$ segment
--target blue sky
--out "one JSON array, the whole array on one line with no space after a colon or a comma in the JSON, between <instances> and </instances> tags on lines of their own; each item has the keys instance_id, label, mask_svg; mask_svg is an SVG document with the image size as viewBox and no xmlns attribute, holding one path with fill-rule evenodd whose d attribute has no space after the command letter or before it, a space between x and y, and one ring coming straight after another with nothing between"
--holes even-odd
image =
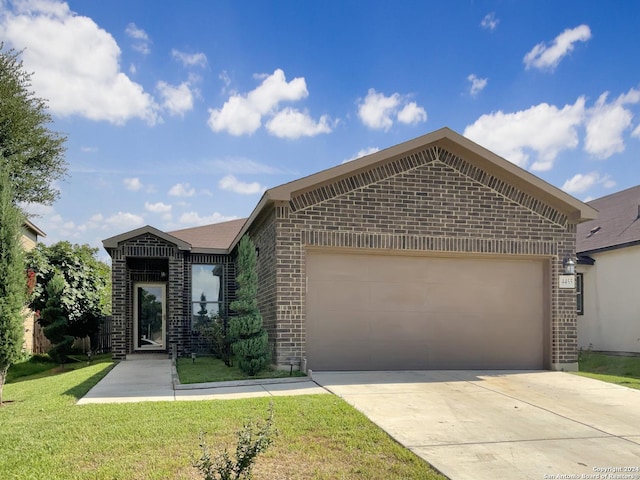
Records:
<instances>
[{"instance_id":1,"label":"blue sky","mask_svg":"<svg viewBox=\"0 0 640 480\"><path fill-rule=\"evenodd\" d=\"M0 0L0 37L7 47L19 49L37 95L48 99L55 129L67 135L68 178L56 184L62 196L52 207L26 206L37 217L32 220L47 233L46 244L62 240L100 246L102 239L148 224L168 231L248 216L266 189L448 126L584 201L640 184L640 28L640 2L578 1L297 1L191 1L171 2L111 0L107 2L35 0L21 1Z\"/></svg>"}]
</instances>

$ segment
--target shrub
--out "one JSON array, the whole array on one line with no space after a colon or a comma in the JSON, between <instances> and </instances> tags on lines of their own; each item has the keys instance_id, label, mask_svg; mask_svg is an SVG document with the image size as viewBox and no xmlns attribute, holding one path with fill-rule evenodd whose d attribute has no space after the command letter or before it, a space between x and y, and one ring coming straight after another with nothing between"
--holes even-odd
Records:
<instances>
[{"instance_id":1,"label":"shrub","mask_svg":"<svg viewBox=\"0 0 640 480\"><path fill-rule=\"evenodd\" d=\"M249 376L254 376L266 367L269 360L269 350L268 335L263 326L263 320L257 305L257 279L255 246L248 236L244 236L240 242L238 252L237 299L231 303L230 308L236 312L237 316L231 317L229 325L229 335L232 339L232 348L237 360L239 368Z\"/></svg>"},{"instance_id":2,"label":"shrub","mask_svg":"<svg viewBox=\"0 0 640 480\"><path fill-rule=\"evenodd\" d=\"M200 435L200 447L202 451L200 459L196 461L195 466L202 473L204 480L235 480L243 478L250 478L253 465L258 455L266 451L273 442L273 436L277 434L273 428L273 404L270 404L268 416L265 422L261 425L255 422L249 421L245 422L242 429L237 434L237 442L235 458L231 458L227 448L213 460L203 431Z\"/></svg>"}]
</instances>

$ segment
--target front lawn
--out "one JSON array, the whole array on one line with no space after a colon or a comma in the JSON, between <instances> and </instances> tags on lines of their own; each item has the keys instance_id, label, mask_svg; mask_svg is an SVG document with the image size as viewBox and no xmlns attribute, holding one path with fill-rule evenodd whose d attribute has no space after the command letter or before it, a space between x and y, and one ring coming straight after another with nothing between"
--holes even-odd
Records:
<instances>
[{"instance_id":1,"label":"front lawn","mask_svg":"<svg viewBox=\"0 0 640 480\"><path fill-rule=\"evenodd\" d=\"M209 356L204 356L195 358L195 362L190 358L178 358L176 367L181 384L201 383L251 379L290 377L290 371L272 370L268 369L252 377L247 376L238 368L236 363L230 367L226 366L223 361L217 358ZM291 376L304 376L300 371L294 371Z\"/></svg>"},{"instance_id":2,"label":"front lawn","mask_svg":"<svg viewBox=\"0 0 640 480\"><path fill-rule=\"evenodd\" d=\"M207 431L207 440L213 452L235 447L235 434L247 418L265 419L270 401L274 406L275 426L279 433L270 449L257 460L254 479L444 479L419 458L400 446L358 412L340 399L330 395L314 395L290 397L272 397L219 401L152 402L120 404L75 405L76 401L107 373L112 362L89 364L77 369L34 379L26 377L5 386L4 399L14 401L0 408L0 479L202 479L192 464L200 452L198 445L200 430Z\"/></svg>"},{"instance_id":3,"label":"front lawn","mask_svg":"<svg viewBox=\"0 0 640 480\"><path fill-rule=\"evenodd\" d=\"M636 389L640 389L640 357L634 357L607 355L588 351L582 351L579 356L579 370L578 374L588 377L625 386Z\"/></svg>"}]
</instances>

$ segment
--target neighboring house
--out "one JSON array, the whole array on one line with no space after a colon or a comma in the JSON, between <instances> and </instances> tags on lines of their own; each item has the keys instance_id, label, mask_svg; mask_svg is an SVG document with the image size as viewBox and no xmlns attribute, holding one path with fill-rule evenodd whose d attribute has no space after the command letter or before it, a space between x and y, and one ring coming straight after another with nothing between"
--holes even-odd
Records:
<instances>
[{"instance_id":1,"label":"neighboring house","mask_svg":"<svg viewBox=\"0 0 640 480\"><path fill-rule=\"evenodd\" d=\"M579 225L577 230L578 278L578 339L580 348L599 351L640 354L640 295L638 277L640 270L640 185L589 202L590 206L599 211L598 218Z\"/></svg>"},{"instance_id":2,"label":"neighboring house","mask_svg":"<svg viewBox=\"0 0 640 480\"><path fill-rule=\"evenodd\" d=\"M24 318L24 344L23 348L26 352L33 353L41 353L39 346L42 342L43 335L40 333L40 329L35 317L35 313L29 309L25 309ZM38 237L46 237L45 233L29 220L25 220L22 230L22 244L26 252L32 250L38 244Z\"/></svg>"},{"instance_id":3,"label":"neighboring house","mask_svg":"<svg viewBox=\"0 0 640 480\"><path fill-rule=\"evenodd\" d=\"M313 370L474 369L577 369L576 290L558 288L564 260L575 255L576 224L596 217L596 210L445 127L424 136L266 191L248 219L170 232L147 226L102 241L112 259L113 299L113 354L118 360L138 351L169 351L174 345L180 355L188 355L198 343L197 326L211 312L227 313L229 303L234 297L235 257L240 237L248 234L257 245L259 282L258 301L273 351L272 362L282 369L297 361Z\"/></svg>"}]
</instances>

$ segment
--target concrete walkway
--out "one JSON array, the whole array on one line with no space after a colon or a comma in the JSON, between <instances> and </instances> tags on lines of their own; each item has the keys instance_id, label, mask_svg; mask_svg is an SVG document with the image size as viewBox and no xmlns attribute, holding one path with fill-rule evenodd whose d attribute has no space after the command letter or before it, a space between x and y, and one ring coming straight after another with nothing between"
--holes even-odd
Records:
<instances>
[{"instance_id":1,"label":"concrete walkway","mask_svg":"<svg viewBox=\"0 0 640 480\"><path fill-rule=\"evenodd\" d=\"M562 372L450 371L417 371L407 372L312 372L314 380L355 407L399 442L420 456L452 480L596 478L605 479L621 478L640 479L640 391Z\"/></svg>"},{"instance_id":2,"label":"concrete walkway","mask_svg":"<svg viewBox=\"0 0 640 480\"><path fill-rule=\"evenodd\" d=\"M306 377L297 377L278 379L252 380L211 384L176 385L175 390L172 380L172 363L166 356L157 358L141 355L119 363L82 398L76 403L80 405L94 403L119 403L153 401L221 400L269 396L316 394L327 394L327 391Z\"/></svg>"}]
</instances>

